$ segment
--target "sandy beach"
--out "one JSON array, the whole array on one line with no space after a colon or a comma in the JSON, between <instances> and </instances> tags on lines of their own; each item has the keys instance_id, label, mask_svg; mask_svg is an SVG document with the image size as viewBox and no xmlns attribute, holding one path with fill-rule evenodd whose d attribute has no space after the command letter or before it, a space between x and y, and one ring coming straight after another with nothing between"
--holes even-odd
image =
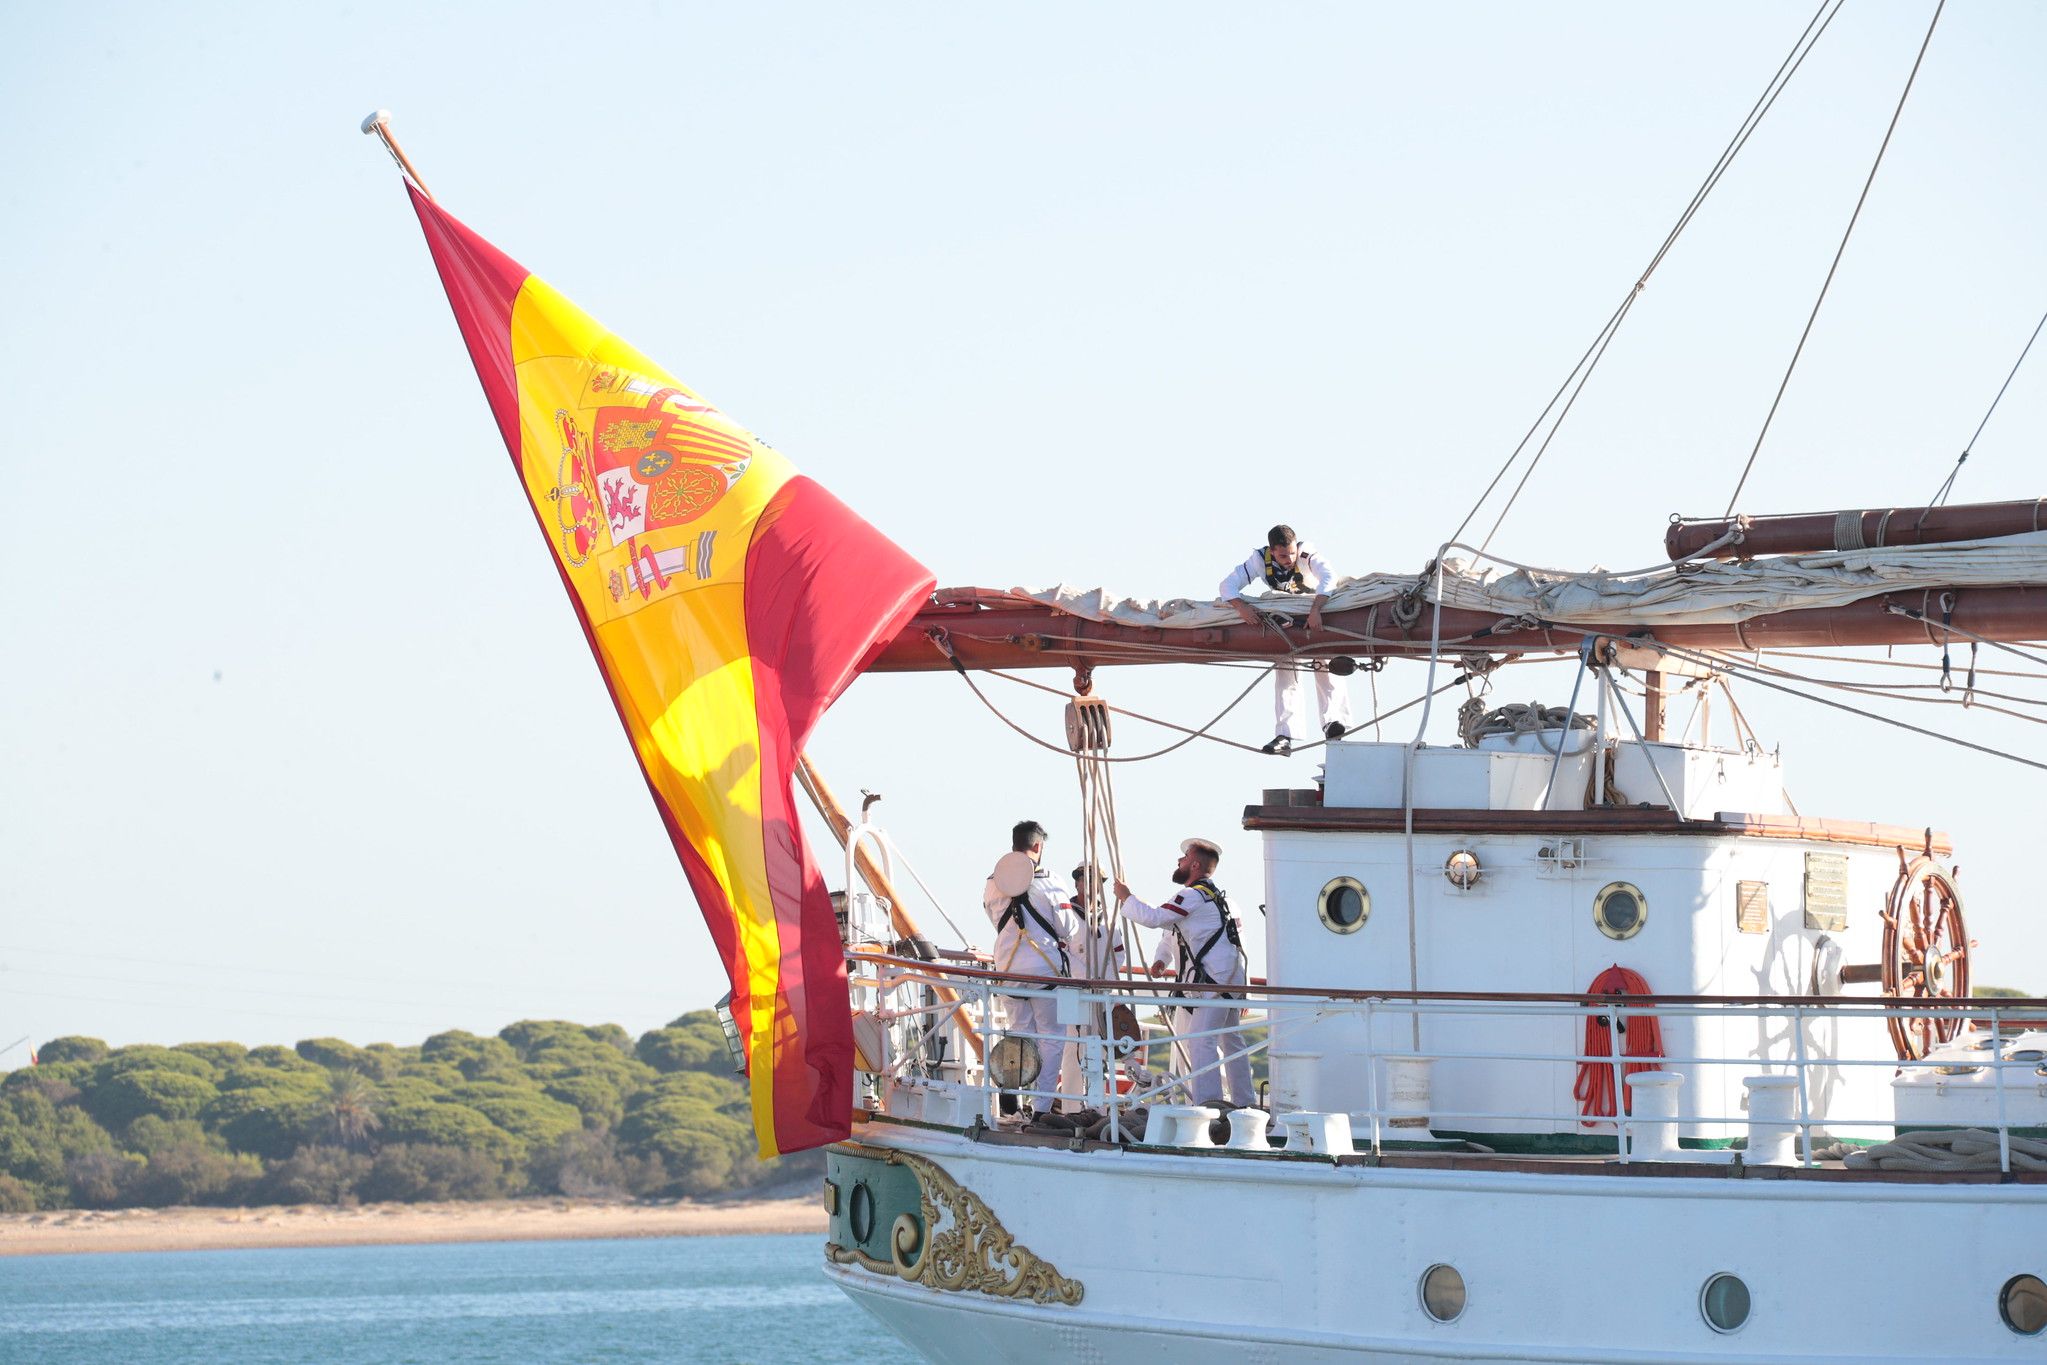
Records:
<instances>
[{"instance_id":1,"label":"sandy beach","mask_svg":"<svg viewBox=\"0 0 2047 1365\"><path fill-rule=\"evenodd\" d=\"M786 1185L777 1197L707 1202L640 1203L538 1199L477 1203L368 1204L352 1207L306 1205L241 1208L182 1207L162 1209L68 1210L0 1215L0 1256L20 1255L525 1240L659 1237L737 1234L822 1234L827 1218L817 1195L787 1193Z\"/></svg>"}]
</instances>

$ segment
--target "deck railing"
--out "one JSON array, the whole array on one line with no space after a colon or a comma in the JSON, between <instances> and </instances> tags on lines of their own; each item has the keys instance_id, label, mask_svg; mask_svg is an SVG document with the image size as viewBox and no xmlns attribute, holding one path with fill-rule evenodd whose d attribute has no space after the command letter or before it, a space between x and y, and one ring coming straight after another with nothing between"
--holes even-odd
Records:
<instances>
[{"instance_id":1,"label":"deck railing","mask_svg":"<svg viewBox=\"0 0 2047 1365\"><path fill-rule=\"evenodd\" d=\"M1651 1117L1631 1112L1628 1071L1650 1061L1659 1070L1702 1076L1704 1067L1795 1078L1796 1159L1808 1167L1819 1161L1818 1135L1854 1146L1889 1140L1900 1122L1887 1103L1851 1113L1815 1092L1852 1072L1991 1071L1996 1120L1964 1124L1996 1131L2000 1171L2012 1170L2013 1092L2047 1095L2047 1060L2031 1050L2008 1056L2007 1045L2023 1033L2047 1030L2047 999L1906 1000L1869 997L1603 996L1540 993L1322 990L1258 985L1214 986L1149 980L1083 981L1014 975L863 951L849 954L856 1005L890 1035L871 1103L887 1111L893 1098L918 1091L945 1096L962 1123L995 1115L997 1096L1010 1092L1043 1107L1055 1100L1106 1111L1109 1139L1121 1140L1131 1109L1168 1098L1235 1059L1288 1054L1289 1043L1336 1020L1356 1020L1347 1056L1364 1074L1363 1104L1344 1104L1375 1155L1400 1138L1395 1120L1416 1120L1383 1091L1382 1062L1416 1056L1415 1048L1383 1045L1373 1024L1392 1017L1409 1037L1409 1019L1440 1041L1442 1021L1495 1021L1509 1038L1537 1021L1565 1019L1582 1039L1584 1020L1743 1021L1765 1030L1770 1045L1744 1055L1672 1052L1650 1057L1508 1047L1428 1047L1426 1057L1441 1076L1461 1065L1606 1067L1618 1115L1505 1107L1449 1108L1433 1098L1425 1116L1428 1129L1484 1133L1491 1124L1537 1124L1536 1130L1612 1137L1614 1160L1639 1160L1638 1140L1650 1124L1747 1129L1750 1114L1681 1109ZM973 1056L997 1057L992 1045L1004 1036L1072 1044L1079 1059L1080 1084L1063 1092L1057 1075L1005 1088ZM1115 1006L1167 1007L1223 995L1244 1012L1235 1022L1197 1034L1178 1011L1134 1045L1108 1036ZM1974 1026L1971 1056L1900 1060L1890 1053L1888 1021L1895 1018ZM1034 1034L1007 1027L1009 998L1051 999L1071 1025L1064 1034ZM1215 1037L1220 1057L1202 1068L1149 1067L1150 1054L1162 1045L1174 1057L1190 1037ZM1817 1051L1809 1040L1812 1025L1841 1025L1830 1047ZM1155 1075L1148 1085L1131 1083L1133 1059ZM1686 1151L1684 1159L1728 1160L1729 1152ZM1869 1035L1869 1046L1840 1046L1856 1030ZM977 1032L982 1047L969 1050L963 1031Z\"/></svg>"}]
</instances>

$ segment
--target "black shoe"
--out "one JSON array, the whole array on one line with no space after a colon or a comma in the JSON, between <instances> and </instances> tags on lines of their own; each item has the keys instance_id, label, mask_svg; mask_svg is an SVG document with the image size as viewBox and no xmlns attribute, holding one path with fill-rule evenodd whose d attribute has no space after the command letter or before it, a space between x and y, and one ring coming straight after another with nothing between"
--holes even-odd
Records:
<instances>
[{"instance_id":1,"label":"black shoe","mask_svg":"<svg viewBox=\"0 0 2047 1365\"><path fill-rule=\"evenodd\" d=\"M1261 752L1282 757L1290 756L1292 749L1291 739L1285 736L1277 736L1261 748Z\"/></svg>"},{"instance_id":2,"label":"black shoe","mask_svg":"<svg viewBox=\"0 0 2047 1365\"><path fill-rule=\"evenodd\" d=\"M1347 732L1347 727L1340 722L1332 721L1325 725L1324 730L1325 740L1334 741L1341 739Z\"/></svg>"}]
</instances>

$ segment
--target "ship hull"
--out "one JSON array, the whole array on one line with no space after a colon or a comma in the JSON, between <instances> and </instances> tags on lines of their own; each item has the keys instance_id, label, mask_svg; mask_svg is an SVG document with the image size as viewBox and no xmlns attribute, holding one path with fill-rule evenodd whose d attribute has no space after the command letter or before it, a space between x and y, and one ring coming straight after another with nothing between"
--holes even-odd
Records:
<instances>
[{"instance_id":1,"label":"ship hull","mask_svg":"<svg viewBox=\"0 0 2047 1365\"><path fill-rule=\"evenodd\" d=\"M1297 1157L1052 1148L873 1123L833 1155L834 1229L827 1274L892 1332L932 1361L1152 1360L1195 1363L1271 1360L1562 1362L1943 1362L2037 1359L2042 1338L2019 1336L2000 1319L1999 1294L2014 1275L2047 1273L2037 1234L2047 1210L2047 1185L2027 1182L1820 1178L1791 1173L1645 1164L1538 1170L1507 1161L1429 1167L1338 1163ZM843 1205L856 1183L882 1191L886 1226L889 1182L908 1168L977 1221L989 1245L946 1248L980 1288L915 1279L889 1258L850 1254ZM1730 1333L1709 1326L1700 1299L1708 1279L1738 1275L1751 1298L1747 1320ZM1424 1308L1421 1277L1434 1265L1455 1266L1467 1291L1461 1314L1438 1322ZM1014 1292L1019 1269L1036 1273L1037 1297Z\"/></svg>"}]
</instances>

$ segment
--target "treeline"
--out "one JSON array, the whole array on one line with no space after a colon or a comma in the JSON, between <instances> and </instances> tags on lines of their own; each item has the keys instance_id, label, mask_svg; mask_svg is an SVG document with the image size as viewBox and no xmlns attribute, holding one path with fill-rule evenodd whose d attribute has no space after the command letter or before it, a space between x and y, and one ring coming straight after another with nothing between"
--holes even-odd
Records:
<instances>
[{"instance_id":1,"label":"treeline","mask_svg":"<svg viewBox=\"0 0 2047 1365\"><path fill-rule=\"evenodd\" d=\"M795 1175L790 1163L757 1160L746 1083L734 1073L716 1015L703 1010L634 1039L618 1026L522 1020L490 1038L451 1030L412 1047L309 1038L293 1048L216 1043L110 1048L98 1039L65 1036L43 1044L36 1065L0 1075L0 1212L75 1207L489 1199L524 1194L606 1197L694 1197Z\"/></svg>"}]
</instances>

